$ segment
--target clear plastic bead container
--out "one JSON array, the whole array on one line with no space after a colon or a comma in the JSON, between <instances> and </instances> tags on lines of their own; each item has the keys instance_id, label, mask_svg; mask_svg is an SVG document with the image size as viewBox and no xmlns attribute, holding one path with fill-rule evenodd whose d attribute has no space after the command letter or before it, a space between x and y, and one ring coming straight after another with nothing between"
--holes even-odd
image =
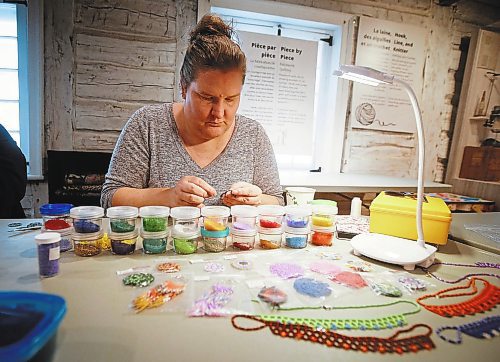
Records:
<instances>
[{"instance_id":1,"label":"clear plastic bead container","mask_svg":"<svg viewBox=\"0 0 500 362\"><path fill-rule=\"evenodd\" d=\"M55 232L49 232L47 233L43 233L35 236L35 240L37 244L37 248L39 267L39 276L42 278L47 278L55 276L59 273L60 244L60 234Z\"/></svg>"},{"instance_id":2,"label":"clear plastic bead container","mask_svg":"<svg viewBox=\"0 0 500 362\"><path fill-rule=\"evenodd\" d=\"M160 254L166 252L167 241L168 235L168 231L150 232L145 231L141 230L142 243L143 247L143 252L146 254Z\"/></svg>"},{"instance_id":3,"label":"clear plastic bead container","mask_svg":"<svg viewBox=\"0 0 500 362\"><path fill-rule=\"evenodd\" d=\"M284 212L284 207L279 205L259 205L258 208L259 217L258 215L259 223L259 228L270 229L280 229L282 228Z\"/></svg>"},{"instance_id":4,"label":"clear plastic bead container","mask_svg":"<svg viewBox=\"0 0 500 362\"><path fill-rule=\"evenodd\" d=\"M164 232L168 230L168 219L170 212L170 208L165 206L144 206L139 209L139 216L141 217L142 221L141 225L144 232Z\"/></svg>"},{"instance_id":5,"label":"clear plastic bead container","mask_svg":"<svg viewBox=\"0 0 500 362\"><path fill-rule=\"evenodd\" d=\"M202 229L215 232L218 231L223 231L228 229L228 221L230 214L230 209L225 206L206 206L201 209L202 223Z\"/></svg>"},{"instance_id":6,"label":"clear plastic bead container","mask_svg":"<svg viewBox=\"0 0 500 362\"><path fill-rule=\"evenodd\" d=\"M201 233L203 244L203 250L210 252L220 252L225 250L229 233L228 221L230 214L230 209L225 206L206 206L201 209L202 222Z\"/></svg>"},{"instance_id":7,"label":"clear plastic bead container","mask_svg":"<svg viewBox=\"0 0 500 362\"><path fill-rule=\"evenodd\" d=\"M254 206L246 205L236 205L231 207L230 211L231 213L231 229L237 231L256 231L256 222L258 214L258 208Z\"/></svg>"},{"instance_id":8,"label":"clear plastic bead container","mask_svg":"<svg viewBox=\"0 0 500 362\"><path fill-rule=\"evenodd\" d=\"M43 219L43 228L47 231L55 231L66 230L72 227L72 220L70 216L70 211L73 207L73 204L64 203L59 204L45 204L40 207L40 213Z\"/></svg>"},{"instance_id":9,"label":"clear plastic bead container","mask_svg":"<svg viewBox=\"0 0 500 362\"><path fill-rule=\"evenodd\" d=\"M310 228L308 227L301 228L285 226L285 245L290 248L298 249L301 248L305 248L307 245L310 232Z\"/></svg>"},{"instance_id":10,"label":"clear plastic bead container","mask_svg":"<svg viewBox=\"0 0 500 362\"><path fill-rule=\"evenodd\" d=\"M102 233L102 219L104 215L104 209L100 207L94 206L78 206L80 207L75 207L70 210L70 216L73 221L73 225L75 233L82 234L89 234Z\"/></svg>"},{"instance_id":11,"label":"clear plastic bead container","mask_svg":"<svg viewBox=\"0 0 500 362\"><path fill-rule=\"evenodd\" d=\"M207 230L203 227L201 229L201 233L203 245L203 249L208 252L221 252L225 250L227 243L229 232L229 227L223 230L219 230L215 231Z\"/></svg>"},{"instance_id":12,"label":"clear plastic bead container","mask_svg":"<svg viewBox=\"0 0 500 362\"><path fill-rule=\"evenodd\" d=\"M328 230L335 231L335 224L336 216L338 212L338 208L336 206L326 205L312 205L312 211L311 226L313 230L324 230L324 231Z\"/></svg>"},{"instance_id":13,"label":"clear plastic bead container","mask_svg":"<svg viewBox=\"0 0 500 362\"><path fill-rule=\"evenodd\" d=\"M233 249L242 250L250 250L254 248L257 231L256 223L258 214L258 208L250 205L236 205L231 207L231 217L232 219L230 231Z\"/></svg>"},{"instance_id":14,"label":"clear plastic bead container","mask_svg":"<svg viewBox=\"0 0 500 362\"><path fill-rule=\"evenodd\" d=\"M69 228L57 230L57 233L60 234L61 238L60 243L60 250L61 252L65 252L72 249L72 243L71 239L74 232L74 231L73 227L67 227ZM48 230L43 227L42 226L41 232L44 233L49 232L53 232L52 230Z\"/></svg>"},{"instance_id":15,"label":"clear plastic bead container","mask_svg":"<svg viewBox=\"0 0 500 362\"><path fill-rule=\"evenodd\" d=\"M311 230L312 228L311 244L319 246L332 246L335 234L335 224L336 216L338 212L337 206L320 204L321 205L312 205Z\"/></svg>"},{"instance_id":16,"label":"clear plastic bead container","mask_svg":"<svg viewBox=\"0 0 500 362\"><path fill-rule=\"evenodd\" d=\"M172 231L172 245L175 253L184 255L196 253L198 248L198 243L200 238L198 229L194 231L188 226L184 227L181 223L173 226Z\"/></svg>"},{"instance_id":17,"label":"clear plastic bead container","mask_svg":"<svg viewBox=\"0 0 500 362\"><path fill-rule=\"evenodd\" d=\"M312 231L311 240L311 244L318 246L331 246L333 243L333 241L335 233L334 231L327 231L314 230Z\"/></svg>"},{"instance_id":18,"label":"clear plastic bead container","mask_svg":"<svg viewBox=\"0 0 500 362\"><path fill-rule=\"evenodd\" d=\"M200 209L196 207L186 206L180 206L171 208L170 213L172 220L173 225L172 234L175 232L182 237L185 235L199 235L199 229Z\"/></svg>"},{"instance_id":19,"label":"clear plastic bead container","mask_svg":"<svg viewBox=\"0 0 500 362\"><path fill-rule=\"evenodd\" d=\"M259 242L260 248L265 249L276 249L281 247L283 231L280 227L279 229L273 228L268 229L260 227L259 230Z\"/></svg>"},{"instance_id":20,"label":"clear plastic bead container","mask_svg":"<svg viewBox=\"0 0 500 362\"><path fill-rule=\"evenodd\" d=\"M102 231L91 233L74 233L72 236L74 251L75 255L85 257L94 256L100 254L103 235Z\"/></svg>"},{"instance_id":21,"label":"clear plastic bead container","mask_svg":"<svg viewBox=\"0 0 500 362\"><path fill-rule=\"evenodd\" d=\"M136 230L130 232L124 233L126 232L118 232L120 233L111 232L109 235L111 246L111 252L116 255L126 255L134 253L136 248L137 238L138 234Z\"/></svg>"},{"instance_id":22,"label":"clear plastic bead container","mask_svg":"<svg viewBox=\"0 0 500 362\"><path fill-rule=\"evenodd\" d=\"M109 219L111 233L127 233L136 232L136 222L139 212L138 207L128 206L118 206L114 207L107 208L106 214Z\"/></svg>"},{"instance_id":23,"label":"clear plastic bead container","mask_svg":"<svg viewBox=\"0 0 500 362\"><path fill-rule=\"evenodd\" d=\"M231 238L232 244L231 244L234 249L241 250L252 250L255 246L255 242L257 233L255 229L251 230L237 230L231 228Z\"/></svg>"},{"instance_id":24,"label":"clear plastic bead container","mask_svg":"<svg viewBox=\"0 0 500 362\"><path fill-rule=\"evenodd\" d=\"M311 207L307 206L287 205L285 208L285 227L293 229L293 228L297 228L301 229L306 228L310 228L310 220L312 213Z\"/></svg>"}]
</instances>

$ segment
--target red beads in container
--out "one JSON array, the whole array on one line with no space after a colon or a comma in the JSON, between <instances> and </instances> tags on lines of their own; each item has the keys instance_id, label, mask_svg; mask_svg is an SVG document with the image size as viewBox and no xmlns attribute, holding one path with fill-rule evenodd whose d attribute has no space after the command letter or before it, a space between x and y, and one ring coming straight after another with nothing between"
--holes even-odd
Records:
<instances>
[{"instance_id":1,"label":"red beads in container","mask_svg":"<svg viewBox=\"0 0 500 362\"><path fill-rule=\"evenodd\" d=\"M45 204L40 207L40 213L43 219L43 224L42 233L47 232L57 232L61 235L60 246L60 251L63 252L72 249L71 236L73 232L72 220L70 216L70 211L73 206L72 204L64 203L60 204Z\"/></svg>"},{"instance_id":2,"label":"red beads in container","mask_svg":"<svg viewBox=\"0 0 500 362\"><path fill-rule=\"evenodd\" d=\"M45 204L40 207L40 213L43 219L43 228L48 231L49 230L53 231L65 229L72 227L72 221L70 217L70 211L73 206L72 204L63 203L61 204Z\"/></svg>"},{"instance_id":3,"label":"red beads in container","mask_svg":"<svg viewBox=\"0 0 500 362\"><path fill-rule=\"evenodd\" d=\"M236 205L231 207L232 222L230 231L231 231L232 244L233 248L240 250L250 250L254 248L255 240L257 232L256 225L256 220L258 215L258 211L257 207L249 205Z\"/></svg>"},{"instance_id":4,"label":"red beads in container","mask_svg":"<svg viewBox=\"0 0 500 362\"><path fill-rule=\"evenodd\" d=\"M264 249L273 249L280 248L283 234L283 219L285 212L284 207L279 205L259 205L258 210L259 214L258 219L259 219L258 223L259 241L260 247Z\"/></svg>"}]
</instances>

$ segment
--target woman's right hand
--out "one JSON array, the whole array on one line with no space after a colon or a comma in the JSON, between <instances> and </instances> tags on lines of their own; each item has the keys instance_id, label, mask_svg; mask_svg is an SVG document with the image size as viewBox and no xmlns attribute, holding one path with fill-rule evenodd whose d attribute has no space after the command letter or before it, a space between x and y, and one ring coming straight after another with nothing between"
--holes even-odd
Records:
<instances>
[{"instance_id":1,"label":"woman's right hand","mask_svg":"<svg viewBox=\"0 0 500 362\"><path fill-rule=\"evenodd\" d=\"M216 190L202 179L195 176L183 176L171 190L173 194L173 204L180 206L189 206L202 207L205 199L216 195Z\"/></svg>"}]
</instances>

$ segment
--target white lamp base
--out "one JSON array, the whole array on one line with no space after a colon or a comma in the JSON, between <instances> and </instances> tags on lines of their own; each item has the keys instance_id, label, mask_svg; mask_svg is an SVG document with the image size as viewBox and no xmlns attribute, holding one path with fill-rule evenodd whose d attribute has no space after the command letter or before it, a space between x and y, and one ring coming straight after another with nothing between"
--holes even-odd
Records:
<instances>
[{"instance_id":1,"label":"white lamp base","mask_svg":"<svg viewBox=\"0 0 500 362\"><path fill-rule=\"evenodd\" d=\"M366 233L357 235L351 239L351 245L355 255L363 255L373 259L388 263L402 265L405 270L414 270L416 265L427 267L433 263L437 248L433 246L425 244L425 247L420 247L416 241L387 235L372 233Z\"/></svg>"}]
</instances>

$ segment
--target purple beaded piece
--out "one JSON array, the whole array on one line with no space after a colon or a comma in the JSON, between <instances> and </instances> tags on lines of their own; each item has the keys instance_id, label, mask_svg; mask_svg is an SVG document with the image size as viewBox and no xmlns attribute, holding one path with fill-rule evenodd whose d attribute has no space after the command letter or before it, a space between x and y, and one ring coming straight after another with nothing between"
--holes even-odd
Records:
<instances>
[{"instance_id":1,"label":"purple beaded piece","mask_svg":"<svg viewBox=\"0 0 500 362\"><path fill-rule=\"evenodd\" d=\"M38 247L39 273L41 277L51 277L57 275L59 272L59 264L60 246L60 242L55 242L50 244L39 244Z\"/></svg>"},{"instance_id":2,"label":"purple beaded piece","mask_svg":"<svg viewBox=\"0 0 500 362\"><path fill-rule=\"evenodd\" d=\"M441 265L461 267L492 268L500 268L500 264L495 263L483 262L477 262L474 264L466 264L443 262L435 262L427 268L422 268L428 275L442 282L450 284L455 284L460 282L466 279L470 279L471 277L482 276L486 276L500 278L500 274L486 273L473 273L467 274L455 280L447 280L440 277L436 275L428 270L432 267L436 265Z\"/></svg>"},{"instance_id":3,"label":"purple beaded piece","mask_svg":"<svg viewBox=\"0 0 500 362\"><path fill-rule=\"evenodd\" d=\"M450 343L457 344L462 344L462 333L463 333L472 337L480 339L491 338L500 335L500 316L493 316L491 317L487 317L478 321L458 326L444 326L439 328L435 331L438 336L445 341ZM456 338L451 338L444 335L443 332L447 330L456 330Z\"/></svg>"},{"instance_id":4,"label":"purple beaded piece","mask_svg":"<svg viewBox=\"0 0 500 362\"><path fill-rule=\"evenodd\" d=\"M206 272L215 273L223 272L225 269L223 264L215 262L210 262L205 264L204 269Z\"/></svg>"},{"instance_id":5,"label":"purple beaded piece","mask_svg":"<svg viewBox=\"0 0 500 362\"><path fill-rule=\"evenodd\" d=\"M270 266L270 272L275 275L283 279L287 279L301 277L304 273L304 269L300 266L296 264L282 263L277 263Z\"/></svg>"}]
</instances>

